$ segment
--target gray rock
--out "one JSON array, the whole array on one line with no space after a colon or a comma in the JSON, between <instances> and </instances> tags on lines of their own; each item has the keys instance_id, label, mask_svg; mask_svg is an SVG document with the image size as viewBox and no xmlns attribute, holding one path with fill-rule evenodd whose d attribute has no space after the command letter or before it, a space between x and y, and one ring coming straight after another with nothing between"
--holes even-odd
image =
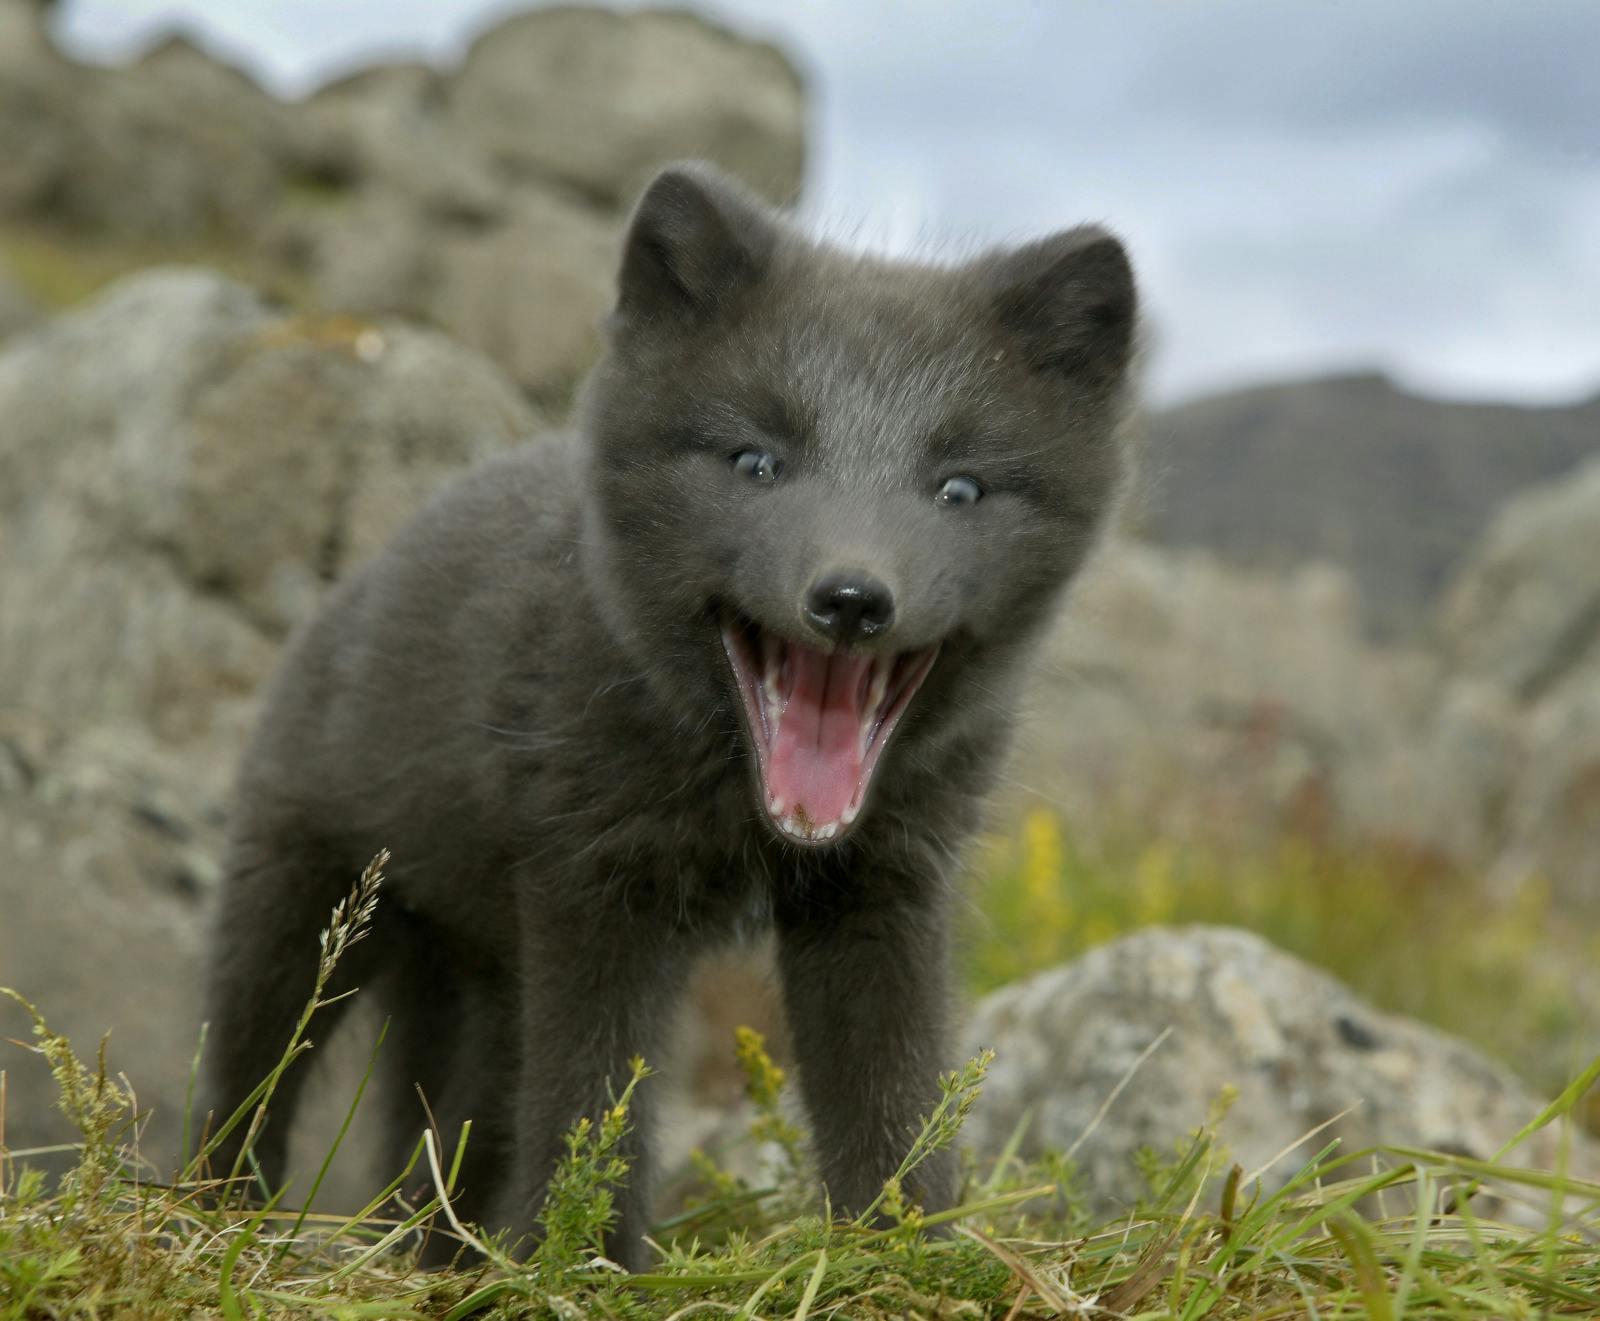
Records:
<instances>
[{"instance_id":1,"label":"gray rock","mask_svg":"<svg viewBox=\"0 0 1600 1321\"><path fill-rule=\"evenodd\" d=\"M1048 643L1029 695L1014 766L1013 800L1050 803L1087 839L1128 831L1249 846L1292 836L1340 845L1378 843L1493 875L1501 892L1544 870L1564 899L1600 900L1600 740L1590 708L1600 677L1600 471L1594 465L1511 504L1451 592L1430 648L1374 643L1363 634L1357 596L1343 571L1315 564L1287 573L1240 569L1209 554L1114 541L1086 575Z\"/></svg>"},{"instance_id":2,"label":"gray rock","mask_svg":"<svg viewBox=\"0 0 1600 1321\"><path fill-rule=\"evenodd\" d=\"M795 70L775 48L744 39L687 12L626 12L565 6L526 12L489 31L475 43L452 83L452 111L460 133L514 177L555 180L612 207L629 201L655 167L667 160L690 156L713 161L781 204L794 200L803 177L803 91Z\"/></svg>"},{"instance_id":3,"label":"gray rock","mask_svg":"<svg viewBox=\"0 0 1600 1321\"><path fill-rule=\"evenodd\" d=\"M1023 1154L1074 1147L1087 1194L1101 1213L1125 1210L1132 1200L1134 1152L1147 1144L1170 1156L1186 1133L1201 1126L1226 1088L1237 1094L1220 1127L1220 1138L1248 1174L1264 1166L1264 1184L1278 1187L1323 1144L1337 1138L1348 1153L1376 1144L1413 1146L1489 1158L1544 1104L1505 1069L1466 1044L1413 1021L1377 1012L1332 978L1240 930L1196 927L1147 930L1095 949L1077 961L993 993L978 1005L964 1033L967 1054L992 1046L998 1054L964 1134L982 1156L992 1159L1028 1115ZM1517 1150L1517 1163L1556 1168L1561 1134L1547 1128ZM1577 1136L1570 1156L1574 1173L1600 1169L1600 1147ZM1169 1028L1172 1034L1145 1060L1097 1126L1094 1115L1145 1052ZM1332 1119L1332 1125L1273 1165L1274 1158Z\"/></svg>"},{"instance_id":4,"label":"gray rock","mask_svg":"<svg viewBox=\"0 0 1600 1321\"><path fill-rule=\"evenodd\" d=\"M1492 682L1522 700L1535 700L1567 684L1600 680L1600 462L1597 458L1561 480L1527 490L1504 506L1453 582L1434 621L1439 643L1453 670Z\"/></svg>"},{"instance_id":5,"label":"gray rock","mask_svg":"<svg viewBox=\"0 0 1600 1321\"><path fill-rule=\"evenodd\" d=\"M438 251L436 230L419 210L376 186L344 204L317 215L287 222L278 240L289 246L303 245L307 253L306 264L318 304L336 312L367 318L396 317L424 320L437 283Z\"/></svg>"},{"instance_id":6,"label":"gray rock","mask_svg":"<svg viewBox=\"0 0 1600 1321\"><path fill-rule=\"evenodd\" d=\"M528 186L505 193L502 219L494 223L463 225L437 223L386 195L372 195L327 220L316 237L313 275L321 304L360 316L403 316L432 324L503 365L530 396L560 407L599 351L599 323L613 301L618 221L546 191Z\"/></svg>"},{"instance_id":7,"label":"gray rock","mask_svg":"<svg viewBox=\"0 0 1600 1321\"><path fill-rule=\"evenodd\" d=\"M599 353L600 322L614 300L618 241L617 222L541 190L519 188L510 222L489 231L444 233L437 240L437 273L426 309L430 320L465 343L503 364L532 397L555 405L564 400Z\"/></svg>"},{"instance_id":8,"label":"gray rock","mask_svg":"<svg viewBox=\"0 0 1600 1321\"><path fill-rule=\"evenodd\" d=\"M284 633L312 609L328 582L372 550L450 473L531 433L540 423L511 382L485 360L429 331L336 318L294 319L273 311L245 288L206 272L172 270L129 278L87 308L0 352L0 600L0 704L27 709L67 730L126 720L227 762Z\"/></svg>"},{"instance_id":9,"label":"gray rock","mask_svg":"<svg viewBox=\"0 0 1600 1321\"><path fill-rule=\"evenodd\" d=\"M109 1071L132 1084L142 1119L138 1149L150 1168L165 1178L182 1163L189 1072L200 1040L200 985L206 898L217 882L228 775L206 774L204 760L162 745L135 727L102 728L67 737L33 717L0 711L0 913L0 981L32 999L53 1030L67 1034L80 1058L92 1063L103 1039ZM0 1067L7 1075L6 1141L13 1153L72 1142L79 1136L56 1107L57 1090L45 1062L7 1044L31 1039L31 1023L19 1006L0 997ZM358 1086L377 1028L375 1012L363 1010L331 1044L314 1022L308 1035L320 1052L331 1049L336 1066L313 1079L309 1111L294 1143L297 1188L308 1187ZM353 1210L396 1172L376 1170L371 1136L359 1128L336 1160L318 1206ZM61 1167L69 1157L29 1157L30 1163ZM205 1117L194 1115L189 1129L196 1141Z\"/></svg>"},{"instance_id":10,"label":"gray rock","mask_svg":"<svg viewBox=\"0 0 1600 1321\"><path fill-rule=\"evenodd\" d=\"M164 243L213 241L222 236L250 235L275 205L300 155L290 112L242 74L176 37L125 69L101 69L71 64L45 43L11 40L0 32L0 213L101 235Z\"/></svg>"},{"instance_id":11,"label":"gray rock","mask_svg":"<svg viewBox=\"0 0 1600 1321\"><path fill-rule=\"evenodd\" d=\"M71 1036L81 1056L91 1060L102 1037L107 1037L107 1064L135 1079L141 1108L155 1111L141 1141L165 1172L181 1143L185 1085L199 1030L196 975L201 937L199 899L214 881L221 820L214 787L137 730L105 731L72 743L47 734L39 723L0 714L0 793L0 981L31 998L54 1028ZM10 1000L0 1000L0 1066L7 1074L7 1142L14 1151L71 1141L76 1135L55 1108L56 1088L43 1060L27 1056L4 1042L30 1039L29 1021Z\"/></svg>"},{"instance_id":12,"label":"gray rock","mask_svg":"<svg viewBox=\"0 0 1600 1321\"><path fill-rule=\"evenodd\" d=\"M505 189L486 155L455 133L448 115L448 86L445 76L427 65L408 63L373 66L324 86L303 104L304 132L319 176L346 188L380 188L389 207L417 210L427 219L482 225L503 215Z\"/></svg>"},{"instance_id":13,"label":"gray rock","mask_svg":"<svg viewBox=\"0 0 1600 1321\"><path fill-rule=\"evenodd\" d=\"M48 37L41 10L25 0L0 0L0 216L31 216L51 211L74 161L88 149L87 133L76 120L87 92L88 74L60 57Z\"/></svg>"},{"instance_id":14,"label":"gray rock","mask_svg":"<svg viewBox=\"0 0 1600 1321\"><path fill-rule=\"evenodd\" d=\"M1381 758L1362 775L1361 815L1354 825L1366 834L1406 846L1411 852L1428 851L1466 866L1482 865L1496 858L1505 847L1511 801L1517 784L1532 766L1531 733L1525 713L1512 696L1489 682L1446 674L1437 678L1437 693L1425 721L1397 726Z\"/></svg>"}]
</instances>

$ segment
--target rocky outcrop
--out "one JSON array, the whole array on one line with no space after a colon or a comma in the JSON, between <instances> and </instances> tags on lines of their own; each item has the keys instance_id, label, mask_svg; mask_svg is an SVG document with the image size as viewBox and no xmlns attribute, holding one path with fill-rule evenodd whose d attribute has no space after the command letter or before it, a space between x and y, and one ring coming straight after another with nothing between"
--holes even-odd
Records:
<instances>
[{"instance_id":1,"label":"rocky outcrop","mask_svg":"<svg viewBox=\"0 0 1600 1321\"><path fill-rule=\"evenodd\" d=\"M1014 777L1088 833L1107 825L1181 837L1200 829L1243 837L1287 831L1324 835L1374 810L1368 775L1422 719L1437 669L1423 655L1373 647L1359 633L1356 596L1346 576L1330 566L1311 566L1287 576L1228 567L1206 552L1166 552L1135 541L1111 545L1076 588L1047 645L1027 701Z\"/></svg>"},{"instance_id":2,"label":"rocky outcrop","mask_svg":"<svg viewBox=\"0 0 1600 1321\"><path fill-rule=\"evenodd\" d=\"M711 159L776 200L793 201L803 174L804 109L800 79L778 51L687 14L549 8L517 16L483 34L455 71L404 64L360 70L294 105L275 100L245 75L175 36L123 69L88 68L63 59L51 46L32 4L0 0L0 249L8 221L49 237L66 263L86 244L100 263L140 264L153 252L225 262L309 313L404 317L434 326L496 358L531 396L559 408L598 350L598 323L611 301L618 231L641 183L663 161L689 156Z\"/></svg>"},{"instance_id":3,"label":"rocky outcrop","mask_svg":"<svg viewBox=\"0 0 1600 1321\"><path fill-rule=\"evenodd\" d=\"M1281 1185L1330 1140L1348 1154L1376 1145L1408 1146L1491 1159L1544 1105L1507 1071L1466 1044L1412 1021L1379 1013L1329 976L1236 929L1154 928L1098 948L1074 962L993 993L976 1007L965 1032L966 1054L993 1047L997 1057L963 1134L983 1158L993 1159L1022 1127L1021 1155L1073 1150L1084 1190L1096 1210L1109 1215L1128 1210L1134 1154L1147 1144L1170 1157L1184 1131L1203 1127L1220 1100L1227 1106L1217 1132L1231 1159L1272 1188ZM1561 1133L1551 1127L1517 1148L1516 1162L1553 1170L1563 1159ZM1600 1170L1600 1143L1574 1138L1568 1169L1577 1174ZM1097 1121L1098 1111L1126 1079L1127 1083Z\"/></svg>"},{"instance_id":4,"label":"rocky outcrop","mask_svg":"<svg viewBox=\"0 0 1600 1321\"><path fill-rule=\"evenodd\" d=\"M1492 845L1484 804L1503 792L1511 749L1522 739L1521 726L1492 692L1437 707L1443 670L1429 653L1372 645L1359 629L1357 597L1347 575L1329 565L1311 565L1286 575L1232 568L1206 552L1176 552L1122 541L1109 547L1080 583L1047 644L1028 697L1014 769L1013 792L1055 806L1084 838L1137 831L1142 838L1205 838L1245 845L1295 835L1311 841L1408 840L1417 848L1474 854Z\"/></svg>"},{"instance_id":5,"label":"rocky outcrop","mask_svg":"<svg viewBox=\"0 0 1600 1321\"><path fill-rule=\"evenodd\" d=\"M1019 740L1012 793L1055 805L1086 836L1110 829L1183 838L1200 833L1237 842L1291 835L1338 843L1377 842L1448 860L1512 886L1535 871L1547 874L1560 898L1600 907L1600 468L1599 461L1518 497L1497 517L1448 590L1435 623L1410 645L1375 643L1363 632L1358 594L1348 574L1328 564L1309 564L1286 573L1241 569L1206 551L1173 551L1130 540L1112 545L1078 585L1038 667Z\"/></svg>"},{"instance_id":6,"label":"rocky outcrop","mask_svg":"<svg viewBox=\"0 0 1600 1321\"><path fill-rule=\"evenodd\" d=\"M0 220L13 219L129 240L206 243L221 235L252 234L299 169L300 147L287 108L267 95L251 79L180 39L170 39L124 70L83 67L61 58L41 36L12 33L11 43L0 51Z\"/></svg>"}]
</instances>

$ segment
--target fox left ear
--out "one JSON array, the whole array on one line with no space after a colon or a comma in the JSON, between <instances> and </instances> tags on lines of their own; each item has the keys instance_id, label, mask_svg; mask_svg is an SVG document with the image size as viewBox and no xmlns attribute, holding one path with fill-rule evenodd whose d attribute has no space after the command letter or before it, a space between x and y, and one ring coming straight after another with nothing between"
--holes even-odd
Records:
<instances>
[{"instance_id":1,"label":"fox left ear","mask_svg":"<svg viewBox=\"0 0 1600 1321\"><path fill-rule=\"evenodd\" d=\"M705 316L718 310L739 288L757 278L776 239L776 224L766 208L724 175L705 163L689 162L666 167L646 188L633 214L624 245L614 322L625 327L666 317Z\"/></svg>"},{"instance_id":2,"label":"fox left ear","mask_svg":"<svg viewBox=\"0 0 1600 1321\"><path fill-rule=\"evenodd\" d=\"M1079 226L983 261L983 271L1000 324L1022 340L1031 365L1040 370L1113 377L1125 372L1133 353L1137 308L1134 274L1123 246L1110 232L1096 226Z\"/></svg>"}]
</instances>

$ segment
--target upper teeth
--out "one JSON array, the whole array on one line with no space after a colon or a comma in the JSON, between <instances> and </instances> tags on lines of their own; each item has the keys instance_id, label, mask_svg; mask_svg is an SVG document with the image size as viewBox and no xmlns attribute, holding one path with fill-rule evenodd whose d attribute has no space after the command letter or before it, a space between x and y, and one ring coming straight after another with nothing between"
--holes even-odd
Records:
<instances>
[{"instance_id":1,"label":"upper teeth","mask_svg":"<svg viewBox=\"0 0 1600 1321\"><path fill-rule=\"evenodd\" d=\"M859 729L860 745L860 754L864 758L878 722L893 662L891 657L879 656L873 662L866 706Z\"/></svg>"},{"instance_id":2,"label":"upper teeth","mask_svg":"<svg viewBox=\"0 0 1600 1321\"><path fill-rule=\"evenodd\" d=\"M761 639L763 668L763 691L771 724L771 734L776 735L777 725L785 706L785 700L781 688L781 648L773 639L764 634Z\"/></svg>"}]
</instances>

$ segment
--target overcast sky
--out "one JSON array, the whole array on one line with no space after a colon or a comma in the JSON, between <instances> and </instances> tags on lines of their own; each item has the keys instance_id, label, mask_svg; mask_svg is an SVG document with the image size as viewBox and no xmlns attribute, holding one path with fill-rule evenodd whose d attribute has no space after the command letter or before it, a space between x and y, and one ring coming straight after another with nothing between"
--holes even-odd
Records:
<instances>
[{"instance_id":1,"label":"overcast sky","mask_svg":"<svg viewBox=\"0 0 1600 1321\"><path fill-rule=\"evenodd\" d=\"M769 0L721 0L692 5L738 28L777 40L795 56L812 88L812 157L805 208L826 227L896 252L1033 235L1087 218L1109 223L1129 240L1145 283L1155 333L1152 384L1164 400L1285 376L1377 366L1429 394L1565 402L1600 391L1600 0ZM495 18L526 6L495 0L65 0L60 29L75 51L115 59L177 24L288 95L373 57L422 54L446 64Z\"/></svg>"}]
</instances>

